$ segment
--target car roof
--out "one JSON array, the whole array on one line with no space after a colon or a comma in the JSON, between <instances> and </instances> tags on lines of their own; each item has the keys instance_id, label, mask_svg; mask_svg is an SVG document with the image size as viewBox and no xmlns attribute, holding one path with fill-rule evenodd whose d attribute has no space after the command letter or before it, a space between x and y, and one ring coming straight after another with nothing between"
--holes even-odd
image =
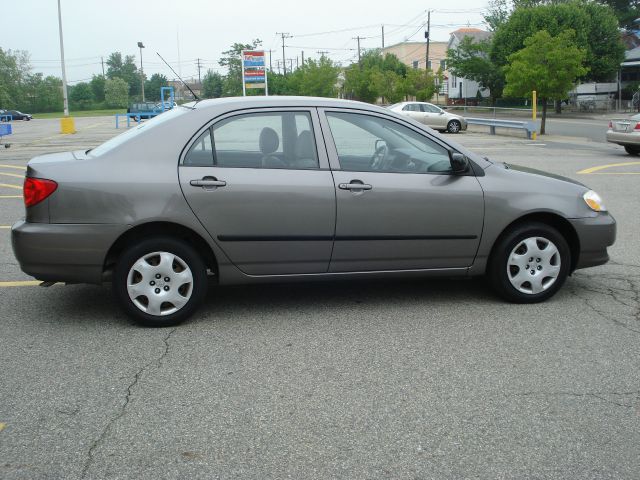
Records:
<instances>
[{"instance_id":1,"label":"car roof","mask_svg":"<svg viewBox=\"0 0 640 480\"><path fill-rule=\"evenodd\" d=\"M187 107L194 107L198 110L226 108L230 109L239 108L284 107L314 107L337 108L348 108L383 112L388 113L388 110L378 106L362 102L357 101L320 97L286 96L252 96L250 97L227 97L215 99L210 99L184 104Z\"/></svg>"}]
</instances>

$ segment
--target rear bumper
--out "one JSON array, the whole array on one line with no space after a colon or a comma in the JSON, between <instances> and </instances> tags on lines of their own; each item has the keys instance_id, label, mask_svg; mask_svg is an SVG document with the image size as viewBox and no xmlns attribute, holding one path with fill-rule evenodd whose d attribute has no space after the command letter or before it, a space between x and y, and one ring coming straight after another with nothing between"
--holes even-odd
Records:
<instances>
[{"instance_id":1,"label":"rear bumper","mask_svg":"<svg viewBox=\"0 0 640 480\"><path fill-rule=\"evenodd\" d=\"M23 272L40 280L57 282L102 283L103 265L108 250L118 237L130 227L126 225L91 224L64 224L32 223L20 221L12 226L11 237L13 250Z\"/></svg>"},{"instance_id":2,"label":"rear bumper","mask_svg":"<svg viewBox=\"0 0 640 480\"><path fill-rule=\"evenodd\" d=\"M612 130L608 130L606 134L606 138L608 142L615 143L621 145L631 145L640 146L640 133L631 133L615 132Z\"/></svg>"},{"instance_id":3,"label":"rear bumper","mask_svg":"<svg viewBox=\"0 0 640 480\"><path fill-rule=\"evenodd\" d=\"M607 263L610 259L606 248L614 244L616 237L616 222L612 215L608 213L601 213L594 217L569 220L577 233L580 244L580 250L575 269L581 269L601 265Z\"/></svg>"}]
</instances>

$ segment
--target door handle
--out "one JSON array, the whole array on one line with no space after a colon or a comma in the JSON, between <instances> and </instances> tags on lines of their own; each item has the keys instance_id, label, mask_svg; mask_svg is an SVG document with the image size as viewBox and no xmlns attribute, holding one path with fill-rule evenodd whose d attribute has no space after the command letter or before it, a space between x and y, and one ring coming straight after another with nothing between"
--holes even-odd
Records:
<instances>
[{"instance_id":1,"label":"door handle","mask_svg":"<svg viewBox=\"0 0 640 480\"><path fill-rule=\"evenodd\" d=\"M338 185L339 188L343 190L370 190L372 189L372 185L368 184L360 183L355 182L357 181L353 181L349 183L342 183Z\"/></svg>"},{"instance_id":2,"label":"door handle","mask_svg":"<svg viewBox=\"0 0 640 480\"><path fill-rule=\"evenodd\" d=\"M196 187L204 187L202 188L211 187L215 188L218 187L223 187L227 185L226 181L217 180L215 177L205 177L198 180L191 180L189 185Z\"/></svg>"}]
</instances>

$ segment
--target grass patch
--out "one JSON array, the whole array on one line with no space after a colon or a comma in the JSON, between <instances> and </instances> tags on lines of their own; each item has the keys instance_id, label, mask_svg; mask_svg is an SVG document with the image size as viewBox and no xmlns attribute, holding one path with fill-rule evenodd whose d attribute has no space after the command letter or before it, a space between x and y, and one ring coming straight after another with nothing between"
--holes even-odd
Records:
<instances>
[{"instance_id":1,"label":"grass patch","mask_svg":"<svg viewBox=\"0 0 640 480\"><path fill-rule=\"evenodd\" d=\"M102 116L108 116L113 115L117 113L126 113L126 109L102 109L100 110L90 110L70 112L70 117L79 117ZM33 114L33 119L43 119L60 118L64 117L64 112L50 112L48 113L43 113Z\"/></svg>"}]
</instances>

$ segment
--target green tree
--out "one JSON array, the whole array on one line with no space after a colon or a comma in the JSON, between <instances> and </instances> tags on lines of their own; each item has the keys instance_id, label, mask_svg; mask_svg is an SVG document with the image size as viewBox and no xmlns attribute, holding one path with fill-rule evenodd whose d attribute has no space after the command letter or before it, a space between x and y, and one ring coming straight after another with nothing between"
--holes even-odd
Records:
<instances>
[{"instance_id":1,"label":"green tree","mask_svg":"<svg viewBox=\"0 0 640 480\"><path fill-rule=\"evenodd\" d=\"M62 111L63 107L62 82L59 78L52 76L44 77L42 73L36 73L27 77L23 85L24 91L24 103L27 107L20 107L35 113L44 112Z\"/></svg>"},{"instance_id":2,"label":"green tree","mask_svg":"<svg viewBox=\"0 0 640 480\"><path fill-rule=\"evenodd\" d=\"M209 69L203 78L202 83L202 93L204 98L219 98L222 96L224 80L224 77L220 74Z\"/></svg>"},{"instance_id":3,"label":"green tree","mask_svg":"<svg viewBox=\"0 0 640 480\"><path fill-rule=\"evenodd\" d=\"M330 59L323 55L319 60L309 59L300 67L287 77L288 88L287 89L290 93L295 95L325 97L335 97L337 93L337 82L340 69Z\"/></svg>"},{"instance_id":4,"label":"green tree","mask_svg":"<svg viewBox=\"0 0 640 480\"><path fill-rule=\"evenodd\" d=\"M94 101L94 97L92 89L89 83L82 82L75 85L70 88L69 97L73 109L77 109L82 110L90 109Z\"/></svg>"},{"instance_id":5,"label":"green tree","mask_svg":"<svg viewBox=\"0 0 640 480\"><path fill-rule=\"evenodd\" d=\"M29 59L29 54L25 51L18 51L4 50L0 47L0 108L8 109L21 108L25 108L23 105L26 100L25 84L29 78L31 69Z\"/></svg>"},{"instance_id":6,"label":"green tree","mask_svg":"<svg viewBox=\"0 0 640 480\"><path fill-rule=\"evenodd\" d=\"M576 44L586 49L586 65L589 70L585 80L598 81L607 81L614 77L624 57L624 47L620 39L617 20L612 9L608 6L587 0L573 0L539 5L538 1L522 0L516 3L516 7L506 22L498 26L493 36L490 57L493 63L499 67L506 65L510 55L525 47L524 40L538 32L545 29L552 37L570 29L574 31Z\"/></svg>"},{"instance_id":7,"label":"green tree","mask_svg":"<svg viewBox=\"0 0 640 480\"><path fill-rule=\"evenodd\" d=\"M405 80L408 69L395 55L389 54L383 55L380 49L367 50L362 56L359 63L350 65L345 71L344 91L347 96L370 103L375 103L378 98L389 101L399 98L404 94L415 95L415 92L407 92Z\"/></svg>"},{"instance_id":8,"label":"green tree","mask_svg":"<svg viewBox=\"0 0 640 480\"><path fill-rule=\"evenodd\" d=\"M449 49L447 52L447 63L449 71L455 76L472 80L477 82L481 88L488 89L489 91L492 104L495 105L495 100L501 96L504 85L504 74L501 67L495 64L489 56L491 49L491 42L487 40L476 43L472 37L465 36L456 49Z\"/></svg>"},{"instance_id":9,"label":"green tree","mask_svg":"<svg viewBox=\"0 0 640 480\"><path fill-rule=\"evenodd\" d=\"M104 102L104 98L105 82L106 78L102 75L93 75L93 76L90 82L90 86L92 90L94 98L97 102Z\"/></svg>"},{"instance_id":10,"label":"green tree","mask_svg":"<svg viewBox=\"0 0 640 480\"><path fill-rule=\"evenodd\" d=\"M261 40L255 38L250 44L234 43L229 50L222 52L222 56L219 61L220 66L228 68L228 72L224 82L222 96L238 96L242 95L242 72L241 51L255 49L262 44Z\"/></svg>"},{"instance_id":11,"label":"green tree","mask_svg":"<svg viewBox=\"0 0 640 480\"><path fill-rule=\"evenodd\" d=\"M618 20L621 27L628 29L638 28L638 24L634 21L640 17L640 0L603 0L602 2L612 8Z\"/></svg>"},{"instance_id":12,"label":"green tree","mask_svg":"<svg viewBox=\"0 0 640 480\"><path fill-rule=\"evenodd\" d=\"M156 73L151 76L149 80L145 81L145 99L152 101L160 101L161 87L168 86L168 80L166 76L161 74Z\"/></svg>"},{"instance_id":13,"label":"green tree","mask_svg":"<svg viewBox=\"0 0 640 480\"><path fill-rule=\"evenodd\" d=\"M537 92L543 106L541 128L541 134L545 134L545 130L548 98L558 99L565 98L577 79L587 73L587 69L583 65L587 55L586 50L578 47L575 42L575 33L570 30L561 33L553 38L545 29L524 40L525 48L509 56L505 72L506 83L504 91L505 96L530 97L533 90Z\"/></svg>"},{"instance_id":14,"label":"green tree","mask_svg":"<svg viewBox=\"0 0 640 480\"><path fill-rule=\"evenodd\" d=\"M403 97L415 96L417 101L429 101L437 91L434 74L430 71L418 69L408 69L407 74L404 80L402 88L402 94L397 101L401 101ZM443 74L436 74L441 78Z\"/></svg>"},{"instance_id":15,"label":"green tree","mask_svg":"<svg viewBox=\"0 0 640 480\"><path fill-rule=\"evenodd\" d=\"M135 55L126 55L124 58L120 52L113 52L108 57L106 62L108 67L107 74L108 79L120 78L126 82L129 88L129 95L133 96L137 96L141 94L141 81L139 72L135 63Z\"/></svg>"},{"instance_id":16,"label":"green tree","mask_svg":"<svg viewBox=\"0 0 640 480\"><path fill-rule=\"evenodd\" d=\"M105 102L107 106L113 108L117 107L124 108L128 106L128 92L129 88L126 82L122 78L116 78L105 80Z\"/></svg>"}]
</instances>

